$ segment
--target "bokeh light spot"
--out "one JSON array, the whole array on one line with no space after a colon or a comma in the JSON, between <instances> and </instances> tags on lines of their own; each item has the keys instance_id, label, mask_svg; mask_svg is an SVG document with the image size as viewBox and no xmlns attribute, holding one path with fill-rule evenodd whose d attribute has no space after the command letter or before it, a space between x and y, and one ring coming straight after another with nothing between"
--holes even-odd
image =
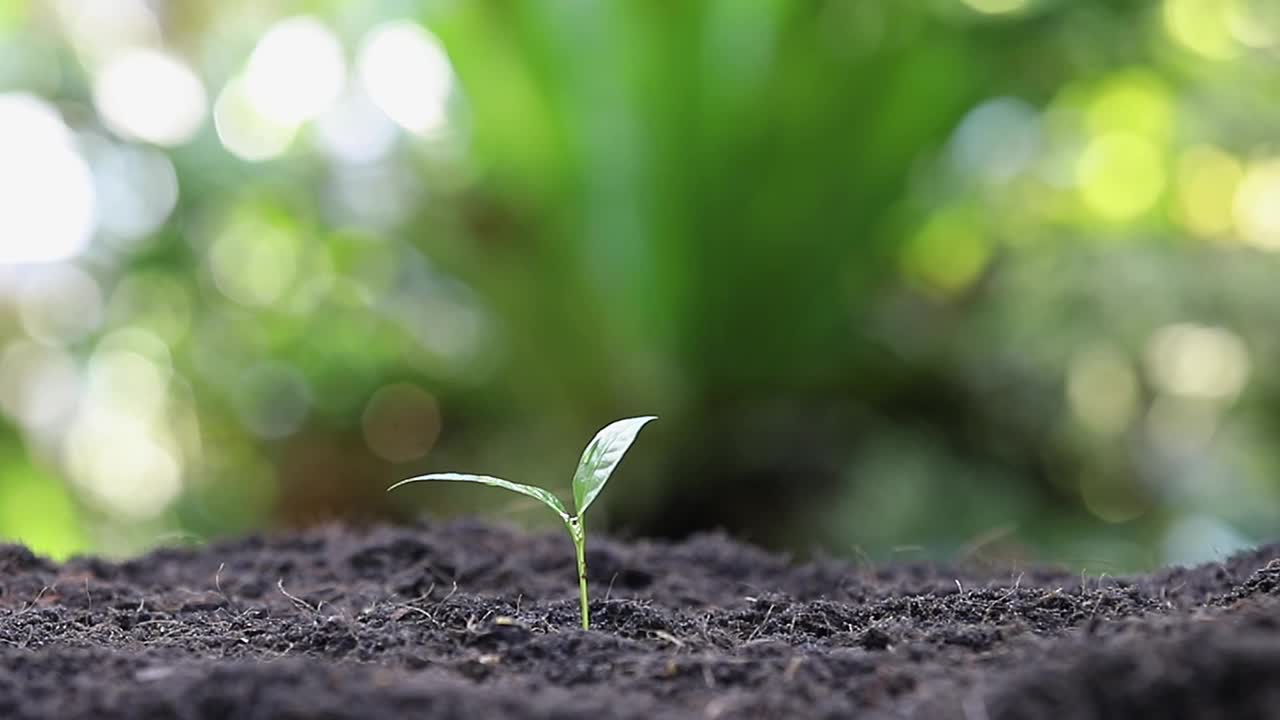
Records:
<instances>
[{"instance_id":1,"label":"bokeh light spot","mask_svg":"<svg viewBox=\"0 0 1280 720\"><path fill-rule=\"evenodd\" d=\"M1028 7L1028 0L964 0L964 3L972 9L983 14L1002 14L1015 12L1023 10Z\"/></svg>"},{"instance_id":2,"label":"bokeh light spot","mask_svg":"<svg viewBox=\"0 0 1280 720\"><path fill-rule=\"evenodd\" d=\"M1231 10L1228 23L1233 36L1239 43L1250 48L1263 49L1272 48L1280 44L1280 4L1272 0L1237 0Z\"/></svg>"},{"instance_id":3,"label":"bokeh light spot","mask_svg":"<svg viewBox=\"0 0 1280 720\"><path fill-rule=\"evenodd\" d=\"M281 298L292 283L296 273L301 251L299 238L286 227L242 213L217 237L209 251L209 266L216 285L231 300L248 306L259 307L271 305Z\"/></svg>"},{"instance_id":4,"label":"bokeh light spot","mask_svg":"<svg viewBox=\"0 0 1280 720\"><path fill-rule=\"evenodd\" d=\"M1164 392L1187 397L1207 399L1233 398L1242 390L1249 374L1249 357L1243 341L1232 331L1222 328L1182 323L1163 327L1151 336L1147 350L1147 363L1151 377Z\"/></svg>"},{"instance_id":5,"label":"bokeh light spot","mask_svg":"<svg viewBox=\"0 0 1280 720\"><path fill-rule=\"evenodd\" d=\"M346 77L346 64L341 43L331 30L316 18L307 15L282 20L271 27L258 42L247 63L244 75L246 97L254 109L263 117L281 126L296 126L319 115L332 105L340 93Z\"/></svg>"},{"instance_id":6,"label":"bokeh light spot","mask_svg":"<svg viewBox=\"0 0 1280 720\"><path fill-rule=\"evenodd\" d=\"M82 489L89 500L106 512L131 520L143 520L160 514L176 499L181 489L181 466L172 452L154 439L147 431L125 417L102 414L95 414L75 423L67 437L66 461L72 480Z\"/></svg>"},{"instance_id":7,"label":"bokeh light spot","mask_svg":"<svg viewBox=\"0 0 1280 720\"><path fill-rule=\"evenodd\" d=\"M1246 243L1268 250L1280 250L1280 160L1271 160L1251 165L1240 184L1234 200L1233 215L1238 232Z\"/></svg>"},{"instance_id":8,"label":"bokeh light spot","mask_svg":"<svg viewBox=\"0 0 1280 720\"><path fill-rule=\"evenodd\" d=\"M95 223L95 193L90 169L75 147L73 137L57 111L44 101L25 93L0 94L0 176L0 263L33 263L58 261L76 256L88 246Z\"/></svg>"},{"instance_id":9,"label":"bokeh light spot","mask_svg":"<svg viewBox=\"0 0 1280 720\"><path fill-rule=\"evenodd\" d=\"M391 462L407 462L425 456L432 448L439 434L441 422L438 404L433 396L415 385L404 383L398 383L382 387L372 395L363 412L361 422L366 445L377 455Z\"/></svg>"},{"instance_id":10,"label":"bokeh light spot","mask_svg":"<svg viewBox=\"0 0 1280 720\"><path fill-rule=\"evenodd\" d=\"M89 360L86 390L77 416L68 431L62 453L69 475L88 500L103 511L128 520L143 520L160 514L178 497L182 487L182 462L178 444L172 436L168 413L171 372L167 346L153 335L137 328L124 328L103 338Z\"/></svg>"},{"instance_id":11,"label":"bokeh light spot","mask_svg":"<svg viewBox=\"0 0 1280 720\"><path fill-rule=\"evenodd\" d=\"M1230 232L1233 227L1233 205L1237 190L1243 178L1243 167L1233 156L1213 146L1201 145L1186 150L1179 158L1177 176L1178 219L1188 230L1197 235L1207 237L1220 236Z\"/></svg>"},{"instance_id":12,"label":"bokeh light spot","mask_svg":"<svg viewBox=\"0 0 1280 720\"><path fill-rule=\"evenodd\" d=\"M1115 132L1142 135L1154 141L1164 141L1172 134L1174 123L1174 111L1170 89L1159 77L1149 70L1139 68L1121 71L1107 77L1097 89L1086 110L1087 127L1095 136Z\"/></svg>"},{"instance_id":13,"label":"bokeh light spot","mask_svg":"<svg viewBox=\"0 0 1280 720\"><path fill-rule=\"evenodd\" d=\"M178 184L176 171L166 154L153 148L115 144L104 138L95 143L88 143L87 153L93 171L99 211L99 225L104 239L115 248L126 251L135 248L139 242L159 229L166 221L176 206L178 198Z\"/></svg>"},{"instance_id":14,"label":"bokeh light spot","mask_svg":"<svg viewBox=\"0 0 1280 720\"><path fill-rule=\"evenodd\" d=\"M179 59L153 49L139 48L122 52L112 57L95 77L93 87L94 103L108 128L123 138L143 141L164 146L175 146L189 141L202 125L207 109L207 99L204 87L191 69Z\"/></svg>"},{"instance_id":15,"label":"bokeh light spot","mask_svg":"<svg viewBox=\"0 0 1280 720\"><path fill-rule=\"evenodd\" d=\"M8 416L14 419L29 431L52 429L69 419L76 407L81 389L79 371L71 355L62 349L42 346L28 341L15 341L6 346L0 357L0 405Z\"/></svg>"},{"instance_id":16,"label":"bokeh light spot","mask_svg":"<svg viewBox=\"0 0 1280 720\"><path fill-rule=\"evenodd\" d=\"M950 293L962 290L974 281L985 266L990 254L990 248L982 234L982 230L970 213L960 209L946 209L935 214L905 247L901 262L907 275L926 288Z\"/></svg>"},{"instance_id":17,"label":"bokeh light spot","mask_svg":"<svg viewBox=\"0 0 1280 720\"><path fill-rule=\"evenodd\" d=\"M1163 10L1164 25L1169 36L1183 46L1204 57L1215 60L1227 60L1238 56L1239 48L1230 29L1236 5L1235 0L1165 0Z\"/></svg>"},{"instance_id":18,"label":"bokeh light spot","mask_svg":"<svg viewBox=\"0 0 1280 720\"><path fill-rule=\"evenodd\" d=\"M395 123L414 133L428 135L440 129L447 123L447 104L453 85L452 65L437 39L418 24L407 21L397 21L374 28L363 41L358 60L359 78L373 102Z\"/></svg>"},{"instance_id":19,"label":"bokeh light spot","mask_svg":"<svg viewBox=\"0 0 1280 720\"><path fill-rule=\"evenodd\" d=\"M254 162L263 161L279 156L287 150L296 135L297 125L275 121L262 114L250 101L242 78L234 78L224 86L215 101L213 115L216 132L221 143L229 152L243 160Z\"/></svg>"},{"instance_id":20,"label":"bokeh light spot","mask_svg":"<svg viewBox=\"0 0 1280 720\"><path fill-rule=\"evenodd\" d=\"M59 263L45 268L27 278L20 288L18 302L20 318L24 329L31 337L46 344L63 345L73 343L100 327L103 314L103 298L101 290L95 279L85 271L71 264Z\"/></svg>"},{"instance_id":21,"label":"bokeh light spot","mask_svg":"<svg viewBox=\"0 0 1280 720\"><path fill-rule=\"evenodd\" d=\"M1039 132L1036 110L1021 100L1006 97L985 101L969 112L960 123L951 139L951 156L953 164L961 171L992 183L1006 182L1024 169L1034 157L1039 141Z\"/></svg>"},{"instance_id":22,"label":"bokeh light spot","mask_svg":"<svg viewBox=\"0 0 1280 720\"><path fill-rule=\"evenodd\" d=\"M132 47L156 46L161 42L162 34L159 21L146 0L54 0L53 4L76 50L90 65L100 63L119 52Z\"/></svg>"},{"instance_id":23,"label":"bokeh light spot","mask_svg":"<svg viewBox=\"0 0 1280 720\"><path fill-rule=\"evenodd\" d=\"M1166 182L1166 173L1159 149L1145 137L1128 133L1109 133L1094 138L1086 147L1077 164L1076 171L1080 195L1086 206L1103 220L1122 222L1134 219L1151 209L1160 197Z\"/></svg>"},{"instance_id":24,"label":"bokeh light spot","mask_svg":"<svg viewBox=\"0 0 1280 720\"><path fill-rule=\"evenodd\" d=\"M1124 354L1108 346L1096 345L1084 349L1075 354L1070 363L1067 380L1067 397L1074 415L1088 429L1101 435L1115 435L1127 429L1136 415L1138 399L1138 382L1132 365Z\"/></svg>"}]
</instances>

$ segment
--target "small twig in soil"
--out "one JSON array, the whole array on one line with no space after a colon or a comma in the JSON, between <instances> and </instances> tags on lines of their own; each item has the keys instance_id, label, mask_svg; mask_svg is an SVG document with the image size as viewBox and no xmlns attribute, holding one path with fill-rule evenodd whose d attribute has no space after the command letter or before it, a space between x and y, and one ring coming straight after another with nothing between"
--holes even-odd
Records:
<instances>
[{"instance_id":1,"label":"small twig in soil","mask_svg":"<svg viewBox=\"0 0 1280 720\"><path fill-rule=\"evenodd\" d=\"M606 603L610 600L611 594L612 589L616 580L619 574L615 572L611 578L610 582L608 586L604 600Z\"/></svg>"},{"instance_id":2,"label":"small twig in soil","mask_svg":"<svg viewBox=\"0 0 1280 720\"><path fill-rule=\"evenodd\" d=\"M770 618L775 607L772 603L767 610L762 621L748 637L746 642L751 642L761 631Z\"/></svg>"},{"instance_id":3,"label":"small twig in soil","mask_svg":"<svg viewBox=\"0 0 1280 720\"><path fill-rule=\"evenodd\" d=\"M656 629L652 631L654 635L660 639L664 640L677 647L678 649L684 647L684 642L672 634L660 629Z\"/></svg>"},{"instance_id":4,"label":"small twig in soil","mask_svg":"<svg viewBox=\"0 0 1280 720\"><path fill-rule=\"evenodd\" d=\"M43 596L51 587L46 585L47 586L42 587L33 600L32 600L18 613L20 614L24 613L33 607L41 600Z\"/></svg>"},{"instance_id":5,"label":"small twig in soil","mask_svg":"<svg viewBox=\"0 0 1280 720\"><path fill-rule=\"evenodd\" d=\"M225 567L225 562L221 562L215 574L215 587L218 593L222 595L230 603L230 599L222 588L220 582L220 577Z\"/></svg>"},{"instance_id":6,"label":"small twig in soil","mask_svg":"<svg viewBox=\"0 0 1280 720\"><path fill-rule=\"evenodd\" d=\"M287 598L297 605L306 609L314 613L319 613L319 605L314 607L305 601L298 597L289 593L283 586L283 579L280 578L277 584L279 591Z\"/></svg>"},{"instance_id":7,"label":"small twig in soil","mask_svg":"<svg viewBox=\"0 0 1280 720\"><path fill-rule=\"evenodd\" d=\"M93 602L92 596L89 587L89 578L86 576L84 580L84 587L89 609L92 610Z\"/></svg>"}]
</instances>

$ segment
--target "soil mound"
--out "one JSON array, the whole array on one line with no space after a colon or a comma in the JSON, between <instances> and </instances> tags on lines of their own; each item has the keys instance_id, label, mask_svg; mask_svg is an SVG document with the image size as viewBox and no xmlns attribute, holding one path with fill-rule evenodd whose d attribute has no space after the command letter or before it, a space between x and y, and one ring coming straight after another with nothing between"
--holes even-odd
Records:
<instances>
[{"instance_id":1,"label":"soil mound","mask_svg":"<svg viewBox=\"0 0 1280 720\"><path fill-rule=\"evenodd\" d=\"M1264 547L1215 564L1126 578L1099 578L1037 568L963 568L919 564L870 567L826 558L798 564L712 533L674 544L593 539L588 557L593 593L591 632L578 629L573 551L567 537L464 521L356 530L338 527L221 542L194 549L164 549L119 564L86 557L55 565L18 546L0 546L0 718L63 718L838 718L1262 718L1280 715L1280 545Z\"/></svg>"}]
</instances>

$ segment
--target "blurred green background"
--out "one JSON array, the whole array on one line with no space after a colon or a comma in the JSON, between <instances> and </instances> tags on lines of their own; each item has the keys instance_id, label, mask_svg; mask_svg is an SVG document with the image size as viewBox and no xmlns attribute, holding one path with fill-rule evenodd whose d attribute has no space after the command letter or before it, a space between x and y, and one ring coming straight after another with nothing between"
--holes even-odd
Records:
<instances>
[{"instance_id":1,"label":"blurred green background","mask_svg":"<svg viewBox=\"0 0 1280 720\"><path fill-rule=\"evenodd\" d=\"M599 426L622 416L658 413L598 506L596 522L624 535L675 537L714 526L769 547L896 559L963 557L1050 559L1100 572L1202 560L1275 536L1280 516L1280 282L1280 4L1272 0L708 0L704 2L428 0L269 2L194 0L0 0L0 534L50 554L131 554L151 546L326 521L494 511L530 525L556 521L538 507L475 488L419 486L388 498L382 489L408 474L437 470L481 471L563 490L582 446Z\"/></svg>"}]
</instances>

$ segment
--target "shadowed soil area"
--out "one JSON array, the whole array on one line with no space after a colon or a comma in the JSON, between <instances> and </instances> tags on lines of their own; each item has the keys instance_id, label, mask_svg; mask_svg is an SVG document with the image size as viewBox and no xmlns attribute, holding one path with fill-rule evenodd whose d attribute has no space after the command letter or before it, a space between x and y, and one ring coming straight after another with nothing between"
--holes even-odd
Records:
<instances>
[{"instance_id":1,"label":"shadowed soil area","mask_svg":"<svg viewBox=\"0 0 1280 720\"><path fill-rule=\"evenodd\" d=\"M953 568L916 564L873 567L829 559L797 564L712 533L674 544L593 539L589 552L593 630L579 629L572 545L562 532L528 534L503 526L466 521L356 530L338 527L215 543L198 549L161 550L120 564L86 557L55 565L18 546L0 546L0 718L848 718L1260 718L1280 715L1280 546L1270 546L1215 564L1127 578L1095 577L1037 568Z\"/></svg>"}]
</instances>

